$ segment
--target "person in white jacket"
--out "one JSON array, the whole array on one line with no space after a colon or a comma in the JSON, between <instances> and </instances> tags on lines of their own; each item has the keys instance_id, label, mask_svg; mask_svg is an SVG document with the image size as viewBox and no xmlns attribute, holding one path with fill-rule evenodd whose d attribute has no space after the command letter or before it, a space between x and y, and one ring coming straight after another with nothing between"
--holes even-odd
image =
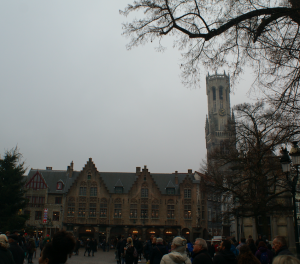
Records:
<instances>
[{"instance_id":1,"label":"person in white jacket","mask_svg":"<svg viewBox=\"0 0 300 264\"><path fill-rule=\"evenodd\" d=\"M186 253L186 247L187 241L185 238L179 237L175 237L172 242L171 247L171 252L168 254L163 256L161 260L160 264L191 264L191 262Z\"/></svg>"}]
</instances>

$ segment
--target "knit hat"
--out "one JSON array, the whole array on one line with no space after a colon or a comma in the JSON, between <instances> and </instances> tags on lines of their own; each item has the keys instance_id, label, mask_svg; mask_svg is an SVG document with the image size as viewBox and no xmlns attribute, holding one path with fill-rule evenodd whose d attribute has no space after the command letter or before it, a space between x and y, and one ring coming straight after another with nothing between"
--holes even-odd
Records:
<instances>
[{"instance_id":1,"label":"knit hat","mask_svg":"<svg viewBox=\"0 0 300 264\"><path fill-rule=\"evenodd\" d=\"M0 236L0 246L6 248L6 250L9 246L8 240L6 235L2 234Z\"/></svg>"},{"instance_id":2,"label":"knit hat","mask_svg":"<svg viewBox=\"0 0 300 264\"><path fill-rule=\"evenodd\" d=\"M172 244L178 246L178 247L185 246L186 246L187 242L188 241L184 238L178 236L174 238L172 242Z\"/></svg>"}]
</instances>

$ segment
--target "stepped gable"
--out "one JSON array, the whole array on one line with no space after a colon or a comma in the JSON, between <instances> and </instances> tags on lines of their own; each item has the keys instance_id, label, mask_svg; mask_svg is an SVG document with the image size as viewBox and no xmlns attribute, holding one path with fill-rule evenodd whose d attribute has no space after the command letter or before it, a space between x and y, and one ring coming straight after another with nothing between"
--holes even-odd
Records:
<instances>
[{"instance_id":1,"label":"stepped gable","mask_svg":"<svg viewBox=\"0 0 300 264\"><path fill-rule=\"evenodd\" d=\"M113 172L100 172L100 176L102 180L107 188L109 193L113 193L115 192L115 188L113 187L123 187L123 193L128 193L134 183L136 179L136 173L131 173ZM123 186L119 185L115 185L118 183L122 182Z\"/></svg>"},{"instance_id":2,"label":"stepped gable","mask_svg":"<svg viewBox=\"0 0 300 264\"><path fill-rule=\"evenodd\" d=\"M73 173L72 178L69 178L66 170L49 170L31 169L28 174L27 182L29 182L32 177L38 172L42 176L46 183L48 187L48 193L66 193L69 189L72 184L73 184L74 180L78 177L79 173L78 171L73 171ZM57 190L57 182L60 182L58 181L62 181L64 185L62 190Z\"/></svg>"}]
</instances>

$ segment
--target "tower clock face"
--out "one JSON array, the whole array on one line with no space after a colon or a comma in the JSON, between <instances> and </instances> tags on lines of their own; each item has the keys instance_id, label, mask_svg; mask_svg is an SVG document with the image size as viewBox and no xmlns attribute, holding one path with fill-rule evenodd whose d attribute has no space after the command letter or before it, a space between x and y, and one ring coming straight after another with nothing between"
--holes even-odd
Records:
<instances>
[{"instance_id":1,"label":"tower clock face","mask_svg":"<svg viewBox=\"0 0 300 264\"><path fill-rule=\"evenodd\" d=\"M224 116L226 113L225 109L224 108L220 108L222 109L219 109L219 114L220 116Z\"/></svg>"}]
</instances>

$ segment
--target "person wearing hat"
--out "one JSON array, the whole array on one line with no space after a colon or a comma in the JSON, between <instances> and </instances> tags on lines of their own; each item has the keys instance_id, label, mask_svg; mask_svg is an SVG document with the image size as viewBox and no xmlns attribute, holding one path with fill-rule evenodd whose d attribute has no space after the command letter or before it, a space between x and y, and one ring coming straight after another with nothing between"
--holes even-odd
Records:
<instances>
[{"instance_id":1,"label":"person wearing hat","mask_svg":"<svg viewBox=\"0 0 300 264\"><path fill-rule=\"evenodd\" d=\"M191 262L186 253L186 248L187 240L181 237L175 237L172 242L171 247L171 252L168 254L163 256L160 263L163 264L191 264Z\"/></svg>"},{"instance_id":2,"label":"person wearing hat","mask_svg":"<svg viewBox=\"0 0 300 264\"><path fill-rule=\"evenodd\" d=\"M150 259L150 264L160 264L160 262L163 256L167 254L168 254L168 250L167 250L166 246L163 245L163 239L161 238L157 238L156 240L156 244L153 248L152 253Z\"/></svg>"},{"instance_id":3,"label":"person wearing hat","mask_svg":"<svg viewBox=\"0 0 300 264\"><path fill-rule=\"evenodd\" d=\"M8 249L12 254L13 258L15 262L15 264L23 264L24 259L25 255L25 253L21 247L18 244L19 237L15 234L11 234L13 235L9 235L8 238L9 245L10 245Z\"/></svg>"},{"instance_id":4,"label":"person wearing hat","mask_svg":"<svg viewBox=\"0 0 300 264\"><path fill-rule=\"evenodd\" d=\"M8 249L9 245L9 243L6 235L2 234L0 236L0 259L1 263L10 264L15 264L12 254Z\"/></svg>"}]
</instances>

